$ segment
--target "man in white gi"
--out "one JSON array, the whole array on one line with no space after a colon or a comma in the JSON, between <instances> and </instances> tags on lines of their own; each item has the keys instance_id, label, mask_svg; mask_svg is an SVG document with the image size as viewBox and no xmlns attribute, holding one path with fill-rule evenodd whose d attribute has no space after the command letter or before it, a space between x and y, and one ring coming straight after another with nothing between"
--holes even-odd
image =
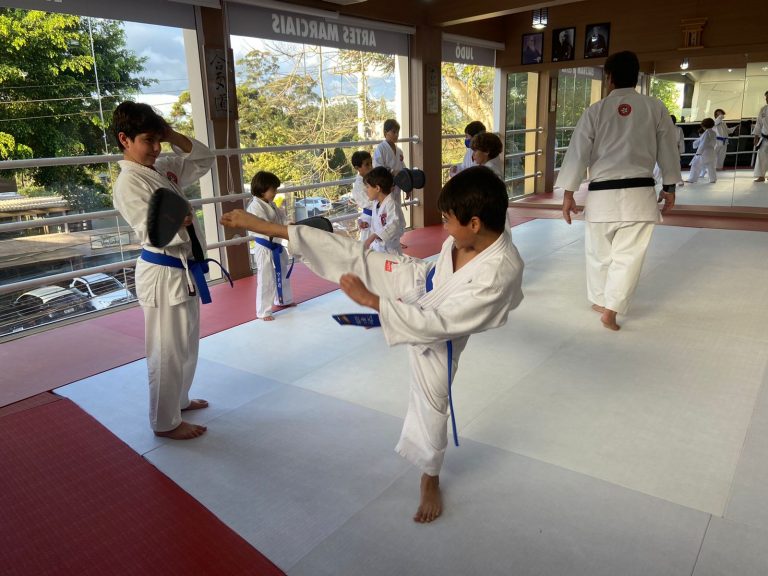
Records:
<instances>
[{"instance_id":1,"label":"man in white gi","mask_svg":"<svg viewBox=\"0 0 768 576\"><path fill-rule=\"evenodd\" d=\"M754 171L755 182L765 182L765 177L768 170L768 91L764 93L766 105L761 108L757 116L753 130L754 144L756 151L756 155Z\"/></svg>"},{"instance_id":2,"label":"man in white gi","mask_svg":"<svg viewBox=\"0 0 768 576\"><path fill-rule=\"evenodd\" d=\"M131 226L143 251L136 264L136 294L145 316L145 343L148 367L150 399L149 418L155 435L175 439L189 439L202 435L207 428L182 421L181 411L205 408L209 405L206 400L190 400L189 395L198 360L200 288L196 286L188 264L193 255L190 236L183 226L165 248L157 248L149 242L147 220L150 197L157 188L168 188L183 196L182 189L197 180L211 168L215 158L207 147L176 132L148 105L128 101L120 104L113 113L112 129L125 158L119 162L121 171L114 186L113 199L114 206ZM184 225L193 225L201 244L205 246L204 236L191 212ZM170 142L176 155L159 157L162 142ZM171 261L179 265L152 263L152 259Z\"/></svg>"},{"instance_id":3,"label":"man in white gi","mask_svg":"<svg viewBox=\"0 0 768 576\"><path fill-rule=\"evenodd\" d=\"M508 201L505 184L486 167L472 167L461 172L445 184L438 201L450 237L445 241L436 264L402 256L365 251L360 242L303 226L278 226L255 218L240 209L223 215L222 224L288 239L291 252L300 256L315 273L327 279L340 282L341 289L356 302L378 311L385 338L389 345L408 344L412 376L407 414L396 451L422 469L420 505L413 519L418 522L430 522L439 516L442 510L439 476L447 444L447 423L451 398L451 382L457 370L459 357L471 334L502 326L506 322L509 311L518 306L523 297L521 287L523 264L509 234L505 232Z\"/></svg>"},{"instance_id":4,"label":"man in white gi","mask_svg":"<svg viewBox=\"0 0 768 576\"><path fill-rule=\"evenodd\" d=\"M555 185L565 189L562 211L567 224L571 224L571 213L579 213L573 196L589 169L590 182L585 207L586 230L585 235L588 297L606 329L619 330L615 315L626 313L636 287L653 228L659 217L653 177L654 164L658 163L662 177L663 188L658 201L664 200L663 213L669 212L675 201L675 185L681 178L676 129L663 103L657 99L638 94L635 90L639 71L639 61L634 53L626 51L611 55L605 62L604 71L608 93L605 98L589 107L578 121Z\"/></svg>"}]
</instances>

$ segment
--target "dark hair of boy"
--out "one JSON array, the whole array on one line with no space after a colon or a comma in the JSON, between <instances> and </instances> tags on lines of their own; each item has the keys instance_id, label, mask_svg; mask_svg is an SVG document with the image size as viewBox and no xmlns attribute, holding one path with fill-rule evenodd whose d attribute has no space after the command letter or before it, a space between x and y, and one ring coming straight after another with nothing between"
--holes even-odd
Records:
<instances>
[{"instance_id":1,"label":"dark hair of boy","mask_svg":"<svg viewBox=\"0 0 768 576\"><path fill-rule=\"evenodd\" d=\"M468 224L472 217L478 217L484 227L491 231L501 233L505 231L508 205L509 201L506 186L502 180L490 169L484 166L473 166L462 171L450 179L443 187L438 200L438 209L445 214L452 213L463 227Z\"/></svg>"},{"instance_id":2,"label":"dark hair of boy","mask_svg":"<svg viewBox=\"0 0 768 576\"><path fill-rule=\"evenodd\" d=\"M671 121L672 119L673 124L677 124L677 119L675 115L670 115Z\"/></svg>"},{"instance_id":3,"label":"dark hair of boy","mask_svg":"<svg viewBox=\"0 0 768 576\"><path fill-rule=\"evenodd\" d=\"M481 132L473 137L470 144L470 148L473 150L479 150L488 154L490 159L496 158L501 153L503 146L501 140L496 134L489 132Z\"/></svg>"},{"instance_id":4,"label":"dark hair of boy","mask_svg":"<svg viewBox=\"0 0 768 576\"><path fill-rule=\"evenodd\" d=\"M358 150L353 153L351 157L351 163L353 167L358 168L362 167L363 163L367 160L372 158L371 154L367 151L362 150Z\"/></svg>"},{"instance_id":5,"label":"dark hair of boy","mask_svg":"<svg viewBox=\"0 0 768 576\"><path fill-rule=\"evenodd\" d=\"M364 178L365 183L373 187L379 187L384 194L389 194L393 186L393 177L389 169L383 166L379 166L372 169Z\"/></svg>"},{"instance_id":6,"label":"dark hair of boy","mask_svg":"<svg viewBox=\"0 0 768 576\"><path fill-rule=\"evenodd\" d=\"M465 130L464 128L464 133L472 137L482 132L486 132L486 127L482 122L478 121L472 121L466 125Z\"/></svg>"},{"instance_id":7,"label":"dark hair of boy","mask_svg":"<svg viewBox=\"0 0 768 576\"><path fill-rule=\"evenodd\" d=\"M725 111L721 109L717 109L714 111L714 115L717 116L718 116L718 112L722 113L722 115L725 115Z\"/></svg>"},{"instance_id":8,"label":"dark hair of boy","mask_svg":"<svg viewBox=\"0 0 768 576\"><path fill-rule=\"evenodd\" d=\"M400 130L400 124L394 119L386 119L383 125L383 132L385 133L394 130Z\"/></svg>"},{"instance_id":9,"label":"dark hair of boy","mask_svg":"<svg viewBox=\"0 0 768 576\"><path fill-rule=\"evenodd\" d=\"M714 120L711 118L704 118L701 123L701 126L707 129L713 128L715 124Z\"/></svg>"},{"instance_id":10,"label":"dark hair of boy","mask_svg":"<svg viewBox=\"0 0 768 576\"><path fill-rule=\"evenodd\" d=\"M630 51L622 51L609 56L604 63L604 72L610 75L615 88L626 88L635 87L637 84L640 66L639 61L635 53Z\"/></svg>"},{"instance_id":11,"label":"dark hair of boy","mask_svg":"<svg viewBox=\"0 0 768 576\"><path fill-rule=\"evenodd\" d=\"M258 197L262 197L270 188L278 189L281 183L280 179L273 173L265 171L258 171L251 180L251 195Z\"/></svg>"},{"instance_id":12,"label":"dark hair of boy","mask_svg":"<svg viewBox=\"0 0 768 576\"><path fill-rule=\"evenodd\" d=\"M168 126L167 122L149 105L142 103L138 103L131 101L124 101L113 111L111 129L118 146L121 151L124 149L118 136L121 131L123 133L132 140L141 133L164 134Z\"/></svg>"}]
</instances>

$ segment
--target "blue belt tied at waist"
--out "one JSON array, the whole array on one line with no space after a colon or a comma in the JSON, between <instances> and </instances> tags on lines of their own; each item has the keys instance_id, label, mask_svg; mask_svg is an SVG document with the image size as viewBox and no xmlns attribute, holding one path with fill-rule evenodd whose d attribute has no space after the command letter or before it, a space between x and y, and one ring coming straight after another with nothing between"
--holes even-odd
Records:
<instances>
[{"instance_id":1,"label":"blue belt tied at waist","mask_svg":"<svg viewBox=\"0 0 768 576\"><path fill-rule=\"evenodd\" d=\"M716 136L716 139L721 142L726 142L728 141L728 137Z\"/></svg>"},{"instance_id":2,"label":"blue belt tied at waist","mask_svg":"<svg viewBox=\"0 0 768 576\"><path fill-rule=\"evenodd\" d=\"M266 248L271 251L275 270L275 275L278 300L281 306L284 304L283 293L282 267L281 262L281 255L283 250L283 246L277 243L272 242L264 238L257 237L253 240L258 244ZM285 278L289 279L292 272L294 262L292 261Z\"/></svg>"},{"instance_id":3,"label":"blue belt tied at waist","mask_svg":"<svg viewBox=\"0 0 768 576\"><path fill-rule=\"evenodd\" d=\"M364 215L371 216L372 216L372 210L369 208L364 208L362 211Z\"/></svg>"},{"instance_id":4,"label":"blue belt tied at waist","mask_svg":"<svg viewBox=\"0 0 768 576\"><path fill-rule=\"evenodd\" d=\"M188 260L187 262L189 271L191 272L197 288L197 292L203 304L207 304L212 301L207 283L204 275L209 271L209 262L213 262L219 266L232 287L233 282L229 273L216 259L206 259L204 260ZM146 261L155 264L174 268L185 269L184 265L181 259L168 255L142 249L140 257Z\"/></svg>"}]
</instances>

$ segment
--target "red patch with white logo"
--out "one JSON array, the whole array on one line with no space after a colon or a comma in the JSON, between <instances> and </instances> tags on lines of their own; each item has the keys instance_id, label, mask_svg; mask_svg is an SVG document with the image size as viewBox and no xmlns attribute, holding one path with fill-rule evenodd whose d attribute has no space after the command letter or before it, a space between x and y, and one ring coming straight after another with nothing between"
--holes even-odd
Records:
<instances>
[{"instance_id":1,"label":"red patch with white logo","mask_svg":"<svg viewBox=\"0 0 768 576\"><path fill-rule=\"evenodd\" d=\"M625 117L631 114L632 110L631 106L628 104L624 103L620 105L619 104L618 111L619 115L623 117Z\"/></svg>"},{"instance_id":2,"label":"red patch with white logo","mask_svg":"<svg viewBox=\"0 0 768 576\"><path fill-rule=\"evenodd\" d=\"M386 226L387 220L387 214L386 212L379 214L381 224L382 226Z\"/></svg>"},{"instance_id":3,"label":"red patch with white logo","mask_svg":"<svg viewBox=\"0 0 768 576\"><path fill-rule=\"evenodd\" d=\"M385 271L388 272L392 272L394 268L394 266L398 264L398 262L394 261L386 260L385 263Z\"/></svg>"},{"instance_id":4,"label":"red patch with white logo","mask_svg":"<svg viewBox=\"0 0 768 576\"><path fill-rule=\"evenodd\" d=\"M167 173L166 171L166 177L172 182L177 185L178 185L178 178L176 174L172 172L168 171Z\"/></svg>"}]
</instances>

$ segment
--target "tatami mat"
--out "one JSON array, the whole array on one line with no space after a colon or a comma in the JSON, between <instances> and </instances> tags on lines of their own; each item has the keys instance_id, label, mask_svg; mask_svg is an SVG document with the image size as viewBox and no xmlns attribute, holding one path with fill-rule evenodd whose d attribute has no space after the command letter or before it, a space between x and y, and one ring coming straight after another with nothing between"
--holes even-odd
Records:
<instances>
[{"instance_id":1,"label":"tatami mat","mask_svg":"<svg viewBox=\"0 0 768 576\"><path fill-rule=\"evenodd\" d=\"M253 321L202 339L200 366L192 396L209 398L212 407L189 416L210 426L207 435L189 442L157 441L146 426L146 369L142 361L60 388L168 475L289 574L622 574L742 574L737 570L714 573L718 553L748 555L743 574L766 559L730 533L743 529L754 535L768 528L763 462L768 451L768 400L762 395L768 362L768 248L765 233L657 227L633 308L618 334L604 329L585 298L583 222L568 226L560 220L535 220L513 228L513 237L526 262L523 302L501 329L473 336L462 358L455 385L455 404L462 445L448 448L443 481L446 508L444 516L431 526L414 525L410 519L417 503L419 473L393 453L407 403L408 371L405 348L387 348L380 331L337 326L329 315L360 309L338 291L282 312L275 322ZM728 521L721 533L709 532L711 519Z\"/></svg>"}]
</instances>

